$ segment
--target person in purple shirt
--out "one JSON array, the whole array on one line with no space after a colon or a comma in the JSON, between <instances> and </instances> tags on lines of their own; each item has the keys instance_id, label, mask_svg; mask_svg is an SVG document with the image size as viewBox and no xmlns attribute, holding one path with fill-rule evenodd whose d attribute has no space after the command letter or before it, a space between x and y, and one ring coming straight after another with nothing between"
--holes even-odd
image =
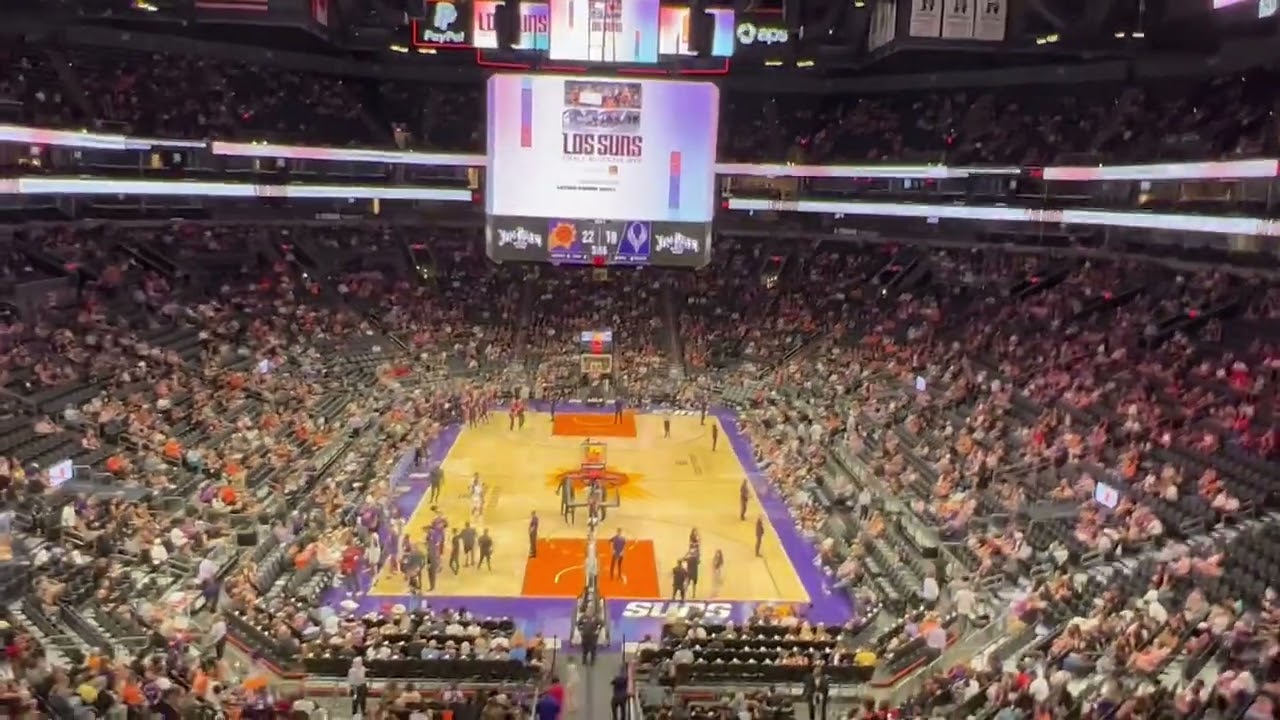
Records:
<instances>
[{"instance_id":1,"label":"person in purple shirt","mask_svg":"<svg viewBox=\"0 0 1280 720\"><path fill-rule=\"evenodd\" d=\"M610 540L612 556L611 554L609 574L610 578L621 576L623 573L622 566L623 558L626 547L626 540L620 528Z\"/></svg>"},{"instance_id":2,"label":"person in purple shirt","mask_svg":"<svg viewBox=\"0 0 1280 720\"><path fill-rule=\"evenodd\" d=\"M560 716L561 706L554 698L549 695L544 694L539 699L534 708L534 713L536 720L557 720Z\"/></svg>"}]
</instances>

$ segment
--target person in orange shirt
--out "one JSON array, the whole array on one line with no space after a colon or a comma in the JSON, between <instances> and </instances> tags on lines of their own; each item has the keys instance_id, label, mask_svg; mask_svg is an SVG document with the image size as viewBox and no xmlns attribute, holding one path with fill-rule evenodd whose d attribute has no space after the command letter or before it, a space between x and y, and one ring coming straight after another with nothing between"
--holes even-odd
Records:
<instances>
[{"instance_id":1,"label":"person in orange shirt","mask_svg":"<svg viewBox=\"0 0 1280 720\"><path fill-rule=\"evenodd\" d=\"M127 469L127 463L120 455L111 455L106 461L105 466L108 472L118 476L123 474Z\"/></svg>"},{"instance_id":2,"label":"person in orange shirt","mask_svg":"<svg viewBox=\"0 0 1280 720\"><path fill-rule=\"evenodd\" d=\"M234 488L230 486L225 486L219 490L218 498L229 507L234 506L238 501L238 494Z\"/></svg>"},{"instance_id":3,"label":"person in orange shirt","mask_svg":"<svg viewBox=\"0 0 1280 720\"><path fill-rule=\"evenodd\" d=\"M182 449L181 445L176 438L170 438L164 445L163 450L163 454L166 459L177 461L181 460L182 454Z\"/></svg>"}]
</instances>

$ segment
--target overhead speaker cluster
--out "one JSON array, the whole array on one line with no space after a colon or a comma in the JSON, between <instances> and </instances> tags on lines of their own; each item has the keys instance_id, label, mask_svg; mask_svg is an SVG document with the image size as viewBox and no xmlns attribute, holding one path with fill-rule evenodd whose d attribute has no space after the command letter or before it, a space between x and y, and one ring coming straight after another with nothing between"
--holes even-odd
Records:
<instances>
[{"instance_id":1,"label":"overhead speaker cluster","mask_svg":"<svg viewBox=\"0 0 1280 720\"><path fill-rule=\"evenodd\" d=\"M497 38L497 44L500 49L509 50L519 45L522 32L521 23L520 0L504 0L504 2L496 7L494 13L494 25Z\"/></svg>"},{"instance_id":2,"label":"overhead speaker cluster","mask_svg":"<svg viewBox=\"0 0 1280 720\"><path fill-rule=\"evenodd\" d=\"M697 57L709 57L712 53L715 29L715 17L706 10L705 0L690 0L690 7L687 34L690 49Z\"/></svg>"}]
</instances>

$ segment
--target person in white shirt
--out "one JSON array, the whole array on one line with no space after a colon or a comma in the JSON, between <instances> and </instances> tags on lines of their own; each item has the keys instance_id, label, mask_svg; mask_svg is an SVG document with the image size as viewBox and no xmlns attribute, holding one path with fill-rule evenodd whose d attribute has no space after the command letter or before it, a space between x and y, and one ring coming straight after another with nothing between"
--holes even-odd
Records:
<instances>
[{"instance_id":1,"label":"person in white shirt","mask_svg":"<svg viewBox=\"0 0 1280 720\"><path fill-rule=\"evenodd\" d=\"M60 514L60 525L65 530L76 529L78 520L74 505L75 504L70 502L62 507Z\"/></svg>"},{"instance_id":2,"label":"person in white shirt","mask_svg":"<svg viewBox=\"0 0 1280 720\"><path fill-rule=\"evenodd\" d=\"M1044 702L1048 697L1050 693L1050 686L1043 673L1038 670L1033 670L1031 674L1033 678L1028 688L1028 692L1037 703Z\"/></svg>"},{"instance_id":3,"label":"person in white shirt","mask_svg":"<svg viewBox=\"0 0 1280 720\"><path fill-rule=\"evenodd\" d=\"M368 689L365 666L362 658L356 657L352 661L347 677L347 682L351 699L351 712L353 719L362 719L366 706L368 694Z\"/></svg>"},{"instance_id":4,"label":"person in white shirt","mask_svg":"<svg viewBox=\"0 0 1280 720\"><path fill-rule=\"evenodd\" d=\"M935 622L933 626L925 633L925 643L931 658L935 658L940 656L947 646L947 630L939 623Z\"/></svg>"},{"instance_id":5,"label":"person in white shirt","mask_svg":"<svg viewBox=\"0 0 1280 720\"><path fill-rule=\"evenodd\" d=\"M198 583L202 585L216 577L219 565L209 557L205 557L201 561L198 567L197 578Z\"/></svg>"},{"instance_id":6,"label":"person in white shirt","mask_svg":"<svg viewBox=\"0 0 1280 720\"><path fill-rule=\"evenodd\" d=\"M972 619L975 615L976 607L976 597L973 591L969 586L967 582L961 582L953 590L953 601L956 612L963 617Z\"/></svg>"},{"instance_id":7,"label":"person in white shirt","mask_svg":"<svg viewBox=\"0 0 1280 720\"><path fill-rule=\"evenodd\" d=\"M920 594L922 600L928 607L932 607L936 604L940 594L940 588L936 578L936 570L931 567L926 570L926 575L922 583Z\"/></svg>"},{"instance_id":8,"label":"person in white shirt","mask_svg":"<svg viewBox=\"0 0 1280 720\"><path fill-rule=\"evenodd\" d=\"M214 655L220 661L223 657L227 640L227 625L224 618L221 614L217 614L208 632L207 637L209 643L214 650Z\"/></svg>"}]
</instances>

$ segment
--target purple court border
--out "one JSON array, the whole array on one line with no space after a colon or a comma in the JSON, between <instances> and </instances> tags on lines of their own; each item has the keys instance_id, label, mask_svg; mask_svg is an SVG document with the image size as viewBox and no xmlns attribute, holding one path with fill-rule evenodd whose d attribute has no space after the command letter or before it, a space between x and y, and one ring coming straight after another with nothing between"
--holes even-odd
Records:
<instances>
[{"instance_id":1,"label":"purple court border","mask_svg":"<svg viewBox=\"0 0 1280 720\"><path fill-rule=\"evenodd\" d=\"M833 594L829 580L815 564L816 550L799 532L782 497L775 492L755 460L751 447L732 409L713 407L707 413L720 421L728 443L742 467L788 559L810 599L809 606L800 610L809 621L831 624L843 623L852 617L854 609L844 594ZM574 599L476 596L425 596L417 600L439 608L464 608L479 616L511 618L526 635L541 633L544 637L560 639L562 645L569 645ZM662 617L624 617L624 610L640 597L609 601L606 597L612 637L617 640L637 640L646 635L656 636L661 631ZM412 455L408 453L394 471L393 485L398 491L395 502L403 517L410 517L426 495L427 483L413 474ZM358 603L357 613L384 610L398 603L412 609L414 601L410 596L368 596L363 594L372 585L373 575L365 568L360 574L359 586L363 591L352 598ZM443 460L451 450L463 429L459 424L447 427L428 448L430 459ZM728 616L719 619L742 621L749 617L759 603L745 602L718 603L722 609L728 607ZM612 413L613 407L592 406L577 402L561 402L556 407L569 412ZM347 598L343 589L335 588L326 593L323 603L335 607ZM541 412L549 411L549 402L531 401L530 409ZM652 601L651 605L668 610L673 606ZM658 411L662 408L647 408L640 412ZM661 601L666 598L652 598L646 600Z\"/></svg>"}]
</instances>

